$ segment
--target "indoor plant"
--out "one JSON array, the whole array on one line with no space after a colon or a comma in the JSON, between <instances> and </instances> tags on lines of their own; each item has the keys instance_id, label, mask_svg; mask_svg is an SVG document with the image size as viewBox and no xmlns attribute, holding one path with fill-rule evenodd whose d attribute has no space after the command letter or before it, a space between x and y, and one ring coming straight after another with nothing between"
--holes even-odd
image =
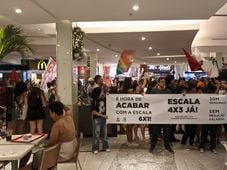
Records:
<instances>
[{"instance_id":1,"label":"indoor plant","mask_svg":"<svg viewBox=\"0 0 227 170\"><path fill-rule=\"evenodd\" d=\"M19 52L22 58L28 55L33 52L33 50L29 44L28 45L29 41L28 37L23 35L23 32L21 28L13 25L7 25L7 26L0 28L0 61L7 55L12 52Z\"/></svg>"}]
</instances>

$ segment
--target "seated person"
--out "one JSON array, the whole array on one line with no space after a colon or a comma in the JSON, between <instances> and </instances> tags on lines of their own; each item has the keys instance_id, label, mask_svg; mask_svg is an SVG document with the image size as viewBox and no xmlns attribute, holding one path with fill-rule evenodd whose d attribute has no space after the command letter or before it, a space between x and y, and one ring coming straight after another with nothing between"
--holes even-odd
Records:
<instances>
[{"instance_id":1,"label":"seated person","mask_svg":"<svg viewBox=\"0 0 227 170\"><path fill-rule=\"evenodd\" d=\"M65 106L61 103L61 102L57 101L52 103L49 106L49 110L50 116L55 123L54 123L52 127L48 144L48 146L52 146L58 143L61 143L61 147L59 157L59 162L69 160L75 155L75 151L77 143L76 137L76 133L73 119L72 118L72 114L70 111L70 109Z\"/></svg>"}]
</instances>

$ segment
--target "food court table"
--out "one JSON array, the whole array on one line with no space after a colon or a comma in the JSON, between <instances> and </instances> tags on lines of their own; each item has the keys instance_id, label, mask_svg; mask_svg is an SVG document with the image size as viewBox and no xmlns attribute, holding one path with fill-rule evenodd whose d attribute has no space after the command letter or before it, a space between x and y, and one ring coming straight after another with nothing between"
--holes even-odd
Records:
<instances>
[{"instance_id":1,"label":"food court table","mask_svg":"<svg viewBox=\"0 0 227 170\"><path fill-rule=\"evenodd\" d=\"M12 163L12 170L17 170L18 168L18 161L31 151L34 146L33 144L17 144L13 145L9 144L10 145L4 144L6 145L0 145L0 161L11 161Z\"/></svg>"},{"instance_id":2,"label":"food court table","mask_svg":"<svg viewBox=\"0 0 227 170\"><path fill-rule=\"evenodd\" d=\"M7 141L4 139L0 140L0 161L11 161L12 163L12 170L17 170L18 168L18 161L31 151L31 150L41 142L46 139L48 135L46 134L33 134L32 137L25 140L23 139L23 135L12 135L12 141Z\"/></svg>"}]
</instances>

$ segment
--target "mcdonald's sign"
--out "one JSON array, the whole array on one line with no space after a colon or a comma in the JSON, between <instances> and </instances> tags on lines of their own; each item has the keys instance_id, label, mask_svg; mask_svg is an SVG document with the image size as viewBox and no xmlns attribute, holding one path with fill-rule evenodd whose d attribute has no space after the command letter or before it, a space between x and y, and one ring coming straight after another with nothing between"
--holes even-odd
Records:
<instances>
[{"instance_id":1,"label":"mcdonald's sign","mask_svg":"<svg viewBox=\"0 0 227 170\"><path fill-rule=\"evenodd\" d=\"M40 60L37 65L37 70L46 70L47 66L46 62L44 60Z\"/></svg>"}]
</instances>

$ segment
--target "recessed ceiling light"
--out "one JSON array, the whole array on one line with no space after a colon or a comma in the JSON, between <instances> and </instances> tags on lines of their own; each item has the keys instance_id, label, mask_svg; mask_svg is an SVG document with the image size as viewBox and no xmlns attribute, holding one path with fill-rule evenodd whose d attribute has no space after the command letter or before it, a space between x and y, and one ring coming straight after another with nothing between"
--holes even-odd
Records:
<instances>
[{"instance_id":1,"label":"recessed ceiling light","mask_svg":"<svg viewBox=\"0 0 227 170\"><path fill-rule=\"evenodd\" d=\"M132 8L134 11L138 11L139 10L139 6L136 4L135 5L134 4Z\"/></svg>"},{"instance_id":2,"label":"recessed ceiling light","mask_svg":"<svg viewBox=\"0 0 227 170\"><path fill-rule=\"evenodd\" d=\"M157 56L160 56L160 53L157 53Z\"/></svg>"},{"instance_id":3,"label":"recessed ceiling light","mask_svg":"<svg viewBox=\"0 0 227 170\"><path fill-rule=\"evenodd\" d=\"M177 63L177 61L173 61L176 63Z\"/></svg>"},{"instance_id":4,"label":"recessed ceiling light","mask_svg":"<svg viewBox=\"0 0 227 170\"><path fill-rule=\"evenodd\" d=\"M142 36L144 37L141 37L142 42L143 41L146 40L146 37Z\"/></svg>"},{"instance_id":5,"label":"recessed ceiling light","mask_svg":"<svg viewBox=\"0 0 227 170\"><path fill-rule=\"evenodd\" d=\"M15 8L15 13L20 14L22 13L22 10L18 8L16 10Z\"/></svg>"},{"instance_id":6,"label":"recessed ceiling light","mask_svg":"<svg viewBox=\"0 0 227 170\"><path fill-rule=\"evenodd\" d=\"M117 53L115 56L116 57L118 57Z\"/></svg>"},{"instance_id":7,"label":"recessed ceiling light","mask_svg":"<svg viewBox=\"0 0 227 170\"><path fill-rule=\"evenodd\" d=\"M169 59L170 58L166 58L167 62Z\"/></svg>"},{"instance_id":8,"label":"recessed ceiling light","mask_svg":"<svg viewBox=\"0 0 227 170\"><path fill-rule=\"evenodd\" d=\"M41 31L43 30L39 28L38 28L34 30Z\"/></svg>"},{"instance_id":9,"label":"recessed ceiling light","mask_svg":"<svg viewBox=\"0 0 227 170\"><path fill-rule=\"evenodd\" d=\"M147 49L152 50L152 47L151 46Z\"/></svg>"},{"instance_id":10,"label":"recessed ceiling light","mask_svg":"<svg viewBox=\"0 0 227 170\"><path fill-rule=\"evenodd\" d=\"M100 51L100 49L96 49L96 51Z\"/></svg>"}]
</instances>

